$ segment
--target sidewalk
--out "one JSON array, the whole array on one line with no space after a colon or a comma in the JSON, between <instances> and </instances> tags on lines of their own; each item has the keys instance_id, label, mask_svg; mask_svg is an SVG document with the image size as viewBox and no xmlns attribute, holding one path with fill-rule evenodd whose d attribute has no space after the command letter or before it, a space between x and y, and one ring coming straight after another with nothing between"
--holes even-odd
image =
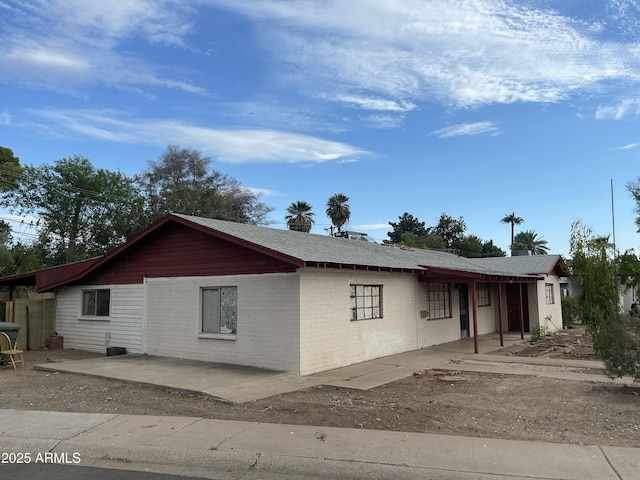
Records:
<instances>
[{"instance_id":1,"label":"sidewalk","mask_svg":"<svg viewBox=\"0 0 640 480\"><path fill-rule=\"evenodd\" d=\"M46 452L56 452L55 464L79 459L79 465L164 471L171 468L180 473L209 478L241 478L246 479L281 478L288 475L303 475L314 478L359 479L392 478L396 479L439 478L525 478L575 480L634 480L640 478L640 449L543 443L382 431L253 423L184 417L141 416L0 410L0 454L29 453L32 463Z\"/></svg>"}]
</instances>

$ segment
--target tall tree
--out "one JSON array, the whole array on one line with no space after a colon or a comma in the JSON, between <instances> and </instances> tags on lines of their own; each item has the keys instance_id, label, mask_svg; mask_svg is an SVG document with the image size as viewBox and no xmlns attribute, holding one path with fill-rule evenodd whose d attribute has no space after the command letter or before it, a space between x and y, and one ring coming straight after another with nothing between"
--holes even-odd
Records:
<instances>
[{"instance_id":1,"label":"tall tree","mask_svg":"<svg viewBox=\"0 0 640 480\"><path fill-rule=\"evenodd\" d=\"M637 285L640 280L637 276L640 271L640 266L637 257L629 252L623 255L624 259L620 261L607 253L607 249L602 249L597 238L589 227L583 226L579 221L572 224L570 244L572 258L571 267L572 275L580 286L581 290L578 300L583 322L587 327L587 332L592 336L595 353L603 360L607 375L613 377L632 376L636 382L640 381L640 318L619 313L619 289Z\"/></svg>"},{"instance_id":2,"label":"tall tree","mask_svg":"<svg viewBox=\"0 0 640 480\"><path fill-rule=\"evenodd\" d=\"M514 229L515 225L520 225L525 221L521 217L515 216L517 215L513 212L504 216L500 221L502 223L507 224L507 223L511 225L511 237L510 250L514 250Z\"/></svg>"},{"instance_id":3,"label":"tall tree","mask_svg":"<svg viewBox=\"0 0 640 480\"><path fill-rule=\"evenodd\" d=\"M245 223L258 224L268 223L267 216L273 209L261 202L262 195L242 186L237 180L211 168L212 159L193 149L183 148L176 145L169 145L158 161L150 161L147 170L140 174L137 179L145 194L146 201L145 210L149 221L153 221L170 212Z\"/></svg>"},{"instance_id":4,"label":"tall tree","mask_svg":"<svg viewBox=\"0 0 640 480\"><path fill-rule=\"evenodd\" d=\"M609 235L604 236L594 236L590 241L591 245L590 246L597 250L601 252L601 255L606 256L609 249L613 249L614 245L609 242Z\"/></svg>"},{"instance_id":5,"label":"tall tree","mask_svg":"<svg viewBox=\"0 0 640 480\"><path fill-rule=\"evenodd\" d=\"M137 208L140 204L140 193L133 180L122 173L95 168L87 158L76 156L57 160L54 165L25 166L14 190L2 193L2 204L19 215L33 215L39 217L42 231L41 240L45 245L49 265L80 260L105 253L123 242L141 226L132 223L132 218L138 218Z\"/></svg>"},{"instance_id":6,"label":"tall tree","mask_svg":"<svg viewBox=\"0 0 640 480\"><path fill-rule=\"evenodd\" d=\"M481 257L482 255L483 242L482 239L475 235L466 235L454 243L453 247L455 248L460 256L473 258L474 257Z\"/></svg>"},{"instance_id":7,"label":"tall tree","mask_svg":"<svg viewBox=\"0 0 640 480\"><path fill-rule=\"evenodd\" d=\"M21 174L22 170L19 158L14 156L13 150L4 147L0 147L0 190L4 191L14 189L17 185L16 183Z\"/></svg>"},{"instance_id":8,"label":"tall tree","mask_svg":"<svg viewBox=\"0 0 640 480\"><path fill-rule=\"evenodd\" d=\"M350 207L348 203L349 199L346 195L339 193L330 197L327 203L326 214L331 219L333 226L335 226L338 232L340 232L343 225L348 222L351 214Z\"/></svg>"},{"instance_id":9,"label":"tall tree","mask_svg":"<svg viewBox=\"0 0 640 480\"><path fill-rule=\"evenodd\" d=\"M12 238L11 233L11 227L5 220L0 220L0 275L4 276L15 273L15 264L13 255L11 249Z\"/></svg>"},{"instance_id":10,"label":"tall tree","mask_svg":"<svg viewBox=\"0 0 640 480\"><path fill-rule=\"evenodd\" d=\"M29 243L18 242L11 248L11 252L14 263L14 271L10 273L18 274L19 273L31 272L47 266L46 256L47 254L46 249L49 243L45 234L41 234L42 238L37 241Z\"/></svg>"},{"instance_id":11,"label":"tall tree","mask_svg":"<svg viewBox=\"0 0 640 480\"><path fill-rule=\"evenodd\" d=\"M403 215L398 217L399 221L397 222L389 222L394 231L388 232L387 233L392 243L398 244L402 243L402 236L406 233L412 233L418 238L427 236L427 231L425 227L425 222L421 222L418 218L406 212Z\"/></svg>"},{"instance_id":12,"label":"tall tree","mask_svg":"<svg viewBox=\"0 0 640 480\"><path fill-rule=\"evenodd\" d=\"M312 211L312 206L308 203L304 201L298 201L291 204L287 209L287 214L285 218L288 226L290 230L299 231L309 233L312 227L315 222L314 217L315 215Z\"/></svg>"},{"instance_id":13,"label":"tall tree","mask_svg":"<svg viewBox=\"0 0 640 480\"><path fill-rule=\"evenodd\" d=\"M493 240L488 240L483 242L482 251L482 257L502 257L506 256L506 252L505 252L500 248L493 244Z\"/></svg>"},{"instance_id":14,"label":"tall tree","mask_svg":"<svg viewBox=\"0 0 640 480\"><path fill-rule=\"evenodd\" d=\"M436 226L428 228L427 233L439 236L443 238L446 248L454 248L456 242L460 241L463 237L466 230L466 225L462 216L456 219L444 213L442 213Z\"/></svg>"},{"instance_id":15,"label":"tall tree","mask_svg":"<svg viewBox=\"0 0 640 480\"><path fill-rule=\"evenodd\" d=\"M515 236L513 246L514 250L526 250L530 251L532 255L544 255L548 253L547 241L538 237L536 232L532 230L520 232Z\"/></svg>"},{"instance_id":16,"label":"tall tree","mask_svg":"<svg viewBox=\"0 0 640 480\"><path fill-rule=\"evenodd\" d=\"M437 250L442 251L446 250L443 239L436 235L427 234L422 236L419 236L411 232L406 232L402 234L400 244L404 246L412 247L416 248Z\"/></svg>"},{"instance_id":17,"label":"tall tree","mask_svg":"<svg viewBox=\"0 0 640 480\"><path fill-rule=\"evenodd\" d=\"M637 230L640 234L640 177L636 182L628 182L626 185L627 190L628 190L636 202L636 206L634 210L638 215L635 221L637 228Z\"/></svg>"}]
</instances>

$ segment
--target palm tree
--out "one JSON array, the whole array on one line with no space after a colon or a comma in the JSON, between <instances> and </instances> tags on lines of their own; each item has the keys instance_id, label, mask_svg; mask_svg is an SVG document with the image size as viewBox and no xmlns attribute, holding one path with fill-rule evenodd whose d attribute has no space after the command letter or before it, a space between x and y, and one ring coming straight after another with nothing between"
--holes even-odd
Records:
<instances>
[{"instance_id":1,"label":"palm tree","mask_svg":"<svg viewBox=\"0 0 640 480\"><path fill-rule=\"evenodd\" d=\"M513 246L517 250L529 250L532 255L546 255L548 252L547 241L537 237L537 233L532 230L519 232L515 237Z\"/></svg>"},{"instance_id":2,"label":"palm tree","mask_svg":"<svg viewBox=\"0 0 640 480\"><path fill-rule=\"evenodd\" d=\"M596 250L600 253L602 258L606 257L607 253L606 253L609 248L614 248L613 244L609 242L610 236L609 235L605 236L597 236L592 238L589 242L589 246Z\"/></svg>"},{"instance_id":3,"label":"palm tree","mask_svg":"<svg viewBox=\"0 0 640 480\"><path fill-rule=\"evenodd\" d=\"M514 248L514 226L519 225L525 221L520 217L516 216L514 212L511 213L504 216L499 222L507 224L507 223L511 224L511 240L510 249L513 250Z\"/></svg>"},{"instance_id":4,"label":"palm tree","mask_svg":"<svg viewBox=\"0 0 640 480\"><path fill-rule=\"evenodd\" d=\"M309 233L312 227L315 222L314 218L315 214L311 211L312 207L309 203L302 201L298 201L291 204L287 209L287 214L285 218L289 229L291 230Z\"/></svg>"},{"instance_id":5,"label":"palm tree","mask_svg":"<svg viewBox=\"0 0 640 480\"><path fill-rule=\"evenodd\" d=\"M343 225L348 222L350 215L350 207L348 203L349 199L346 195L339 193L330 197L327 203L326 214L331 220L333 224L337 229L339 233Z\"/></svg>"}]
</instances>

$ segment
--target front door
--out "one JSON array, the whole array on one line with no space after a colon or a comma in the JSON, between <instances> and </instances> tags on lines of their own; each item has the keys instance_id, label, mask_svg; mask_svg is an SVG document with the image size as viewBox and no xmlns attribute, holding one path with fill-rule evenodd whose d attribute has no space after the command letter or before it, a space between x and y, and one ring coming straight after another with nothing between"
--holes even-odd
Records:
<instances>
[{"instance_id":1,"label":"front door","mask_svg":"<svg viewBox=\"0 0 640 480\"><path fill-rule=\"evenodd\" d=\"M461 338L465 338L469 337L469 322L468 289L468 284L463 283L455 285L458 289L459 293L460 317Z\"/></svg>"},{"instance_id":2,"label":"front door","mask_svg":"<svg viewBox=\"0 0 640 480\"><path fill-rule=\"evenodd\" d=\"M525 332L529 332L529 316L528 305L527 284L506 284L507 302L508 324L508 331L513 332L520 332L521 317L523 322ZM522 299L522 309L520 305L520 299Z\"/></svg>"}]
</instances>

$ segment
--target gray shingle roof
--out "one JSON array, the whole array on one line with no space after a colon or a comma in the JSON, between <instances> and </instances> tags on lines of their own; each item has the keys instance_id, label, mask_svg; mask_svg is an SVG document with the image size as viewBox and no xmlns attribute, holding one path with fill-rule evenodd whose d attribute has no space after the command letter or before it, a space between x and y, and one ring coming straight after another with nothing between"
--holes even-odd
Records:
<instances>
[{"instance_id":1,"label":"gray shingle roof","mask_svg":"<svg viewBox=\"0 0 640 480\"><path fill-rule=\"evenodd\" d=\"M405 249L368 242L300 232L243 224L179 214L172 214L175 216L274 252L298 259L306 263L324 263L363 266L386 269L425 270L432 268L465 272L480 273L489 275L526 276L520 269L507 268L509 264L497 264L493 264L489 258L480 261L438 251L418 249ZM541 273L541 270L529 273Z\"/></svg>"},{"instance_id":2,"label":"gray shingle roof","mask_svg":"<svg viewBox=\"0 0 640 480\"><path fill-rule=\"evenodd\" d=\"M500 257L473 259L472 261L477 264L484 267L498 270L515 275L524 275L547 274L552 272L558 263L562 261L560 255L528 255L524 256Z\"/></svg>"}]
</instances>

